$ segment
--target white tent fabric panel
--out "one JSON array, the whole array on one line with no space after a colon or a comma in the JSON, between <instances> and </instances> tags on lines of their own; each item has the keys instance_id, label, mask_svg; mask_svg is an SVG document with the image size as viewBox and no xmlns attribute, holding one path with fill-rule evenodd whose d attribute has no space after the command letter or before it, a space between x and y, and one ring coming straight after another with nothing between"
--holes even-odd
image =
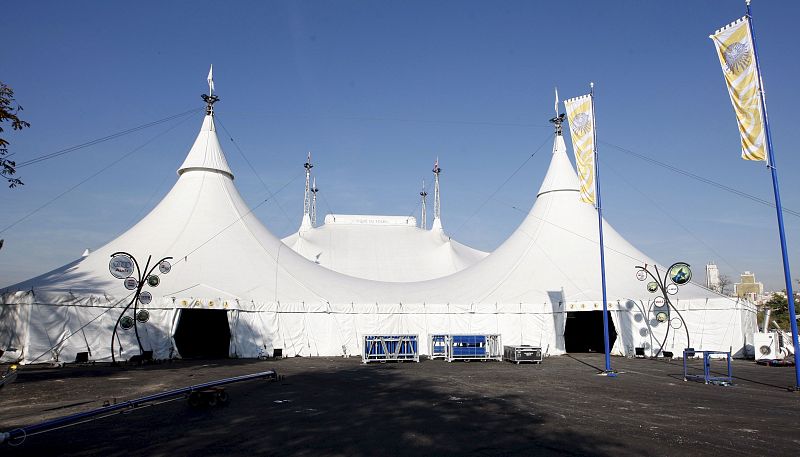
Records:
<instances>
[{"instance_id":1,"label":"white tent fabric panel","mask_svg":"<svg viewBox=\"0 0 800 457\"><path fill-rule=\"evenodd\" d=\"M20 360L30 360L28 338L30 318L32 307L27 304L19 303L21 304L9 304L0 306L0 349L3 353L0 357L0 362L6 363Z\"/></svg>"},{"instance_id":2,"label":"white tent fabric panel","mask_svg":"<svg viewBox=\"0 0 800 457\"><path fill-rule=\"evenodd\" d=\"M409 223L391 223L397 216L344 215L327 215L325 225L314 228L303 228L282 240L290 248L307 259L326 268L350 276L377 281L400 282L415 282L447 276L474 264L489 254L455 242L440 229L425 230Z\"/></svg>"},{"instance_id":3,"label":"white tent fabric panel","mask_svg":"<svg viewBox=\"0 0 800 457\"><path fill-rule=\"evenodd\" d=\"M428 335L437 333L462 334L500 334L504 344L527 344L541 347L550 355L563 354L564 312L547 311L543 305L518 305L516 310L499 311L488 306L476 312L467 307L451 308L449 312L432 313L397 309L393 312L381 313L370 312L372 306L336 310L310 309L300 310L296 305L271 311L235 312L239 316L231 320L232 346L231 355L239 357L257 357L264 348L268 354L275 348L282 348L284 356L351 355L360 354L364 334L419 334L421 354L428 353ZM35 361L52 361L57 354L64 361L87 349L80 328L91 321L84 329L93 352L92 360L108 360L111 329L116 319L106 308L33 305L30 308L34 325L31 331L37 344L28 344L29 354L47 354ZM691 330L692 346L699 350L708 349L716 350L743 347L740 313L727 309L683 309L682 313ZM646 347L648 355L655 355L662 342L667 324L655 324L636 309L624 309L611 311L613 325L618 334L612 353L631 356L635 347ZM176 314L181 310L150 309L150 321L139 325L144 350L153 350L156 358L168 358L175 355L172 338ZM119 360L139 353L133 330L119 331L123 351L117 354ZM663 350L680 353L685 345L684 329L672 329ZM46 329L46 336L38 335ZM734 350L741 357L745 353Z\"/></svg>"},{"instance_id":4,"label":"white tent fabric panel","mask_svg":"<svg viewBox=\"0 0 800 457\"><path fill-rule=\"evenodd\" d=\"M152 351L154 359L168 359L174 357L176 352L173 339L174 334L172 324L180 310L176 309L166 309L160 308L156 309L148 308L149 316L149 320L145 323L137 323L137 325L144 349ZM133 349L134 353L139 353L135 347ZM126 331L132 333L133 330Z\"/></svg>"}]
</instances>

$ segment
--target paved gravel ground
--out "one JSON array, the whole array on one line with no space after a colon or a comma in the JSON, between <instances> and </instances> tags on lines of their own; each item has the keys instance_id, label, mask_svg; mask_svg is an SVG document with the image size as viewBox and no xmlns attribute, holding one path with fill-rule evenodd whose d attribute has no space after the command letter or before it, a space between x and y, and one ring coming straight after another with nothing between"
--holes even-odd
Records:
<instances>
[{"instance_id":1,"label":"paved gravel ground","mask_svg":"<svg viewBox=\"0 0 800 457\"><path fill-rule=\"evenodd\" d=\"M138 367L85 366L47 367L22 367L17 382L0 390L0 432L112 403L221 378L273 369L285 378L278 381L253 380L227 386L230 401L227 406L193 408L182 398L27 437L20 446L0 445L0 454L41 456L96 455L198 456L205 455L345 456L431 455L436 456L577 455L642 456L711 455L716 456L753 455L800 456L800 394L786 390L794 381L794 369L757 366L751 361L733 361L734 386L727 387L683 381L681 361L612 358L613 367L622 372L617 379L595 375L603 362L602 353L547 358L542 365L517 365L505 362L446 363L442 360L362 365L357 358L295 358L271 361L244 360L182 361Z\"/></svg>"}]
</instances>

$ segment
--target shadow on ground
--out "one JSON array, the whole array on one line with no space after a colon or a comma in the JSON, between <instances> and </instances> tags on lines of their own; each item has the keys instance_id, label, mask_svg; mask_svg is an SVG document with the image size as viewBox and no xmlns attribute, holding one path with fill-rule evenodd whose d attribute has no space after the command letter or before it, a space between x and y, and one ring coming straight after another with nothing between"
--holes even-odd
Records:
<instances>
[{"instance_id":1,"label":"shadow on ground","mask_svg":"<svg viewBox=\"0 0 800 457\"><path fill-rule=\"evenodd\" d=\"M548 413L529 407L521 408L520 394L495 396L481 394L459 382L427 384L406 375L407 365L386 365L332 369L310 369L277 382L256 381L229 386L231 401L227 407L192 409L183 401L175 401L28 438L22 446L4 449L14 455L251 455L310 456L333 455L349 456L458 455L482 456L521 455L613 455L623 448L621 443L589 434L554 430L548 423L552 419Z\"/></svg>"}]
</instances>

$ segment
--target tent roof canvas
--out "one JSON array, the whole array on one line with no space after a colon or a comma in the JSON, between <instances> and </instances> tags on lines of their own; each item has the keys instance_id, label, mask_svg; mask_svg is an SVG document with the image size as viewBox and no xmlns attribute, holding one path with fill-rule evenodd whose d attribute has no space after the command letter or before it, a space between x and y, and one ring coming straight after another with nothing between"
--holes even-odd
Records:
<instances>
[{"instance_id":1,"label":"tent roof canvas","mask_svg":"<svg viewBox=\"0 0 800 457\"><path fill-rule=\"evenodd\" d=\"M35 290L37 301L62 300L65 295L127 296L121 281L112 278L108 271L109 256L116 251L128 251L142 261L148 257L174 256L174 267L152 294L166 301L178 297L218 298L222 293L239 300L278 303L489 303L502 304L554 302L554 296L565 303L600 303L599 256L596 212L592 206L579 201L577 180L560 134L555 138L551 163L532 210L513 234L492 253L452 274L419 282L384 282L357 278L326 269L305 257L324 247L331 254L347 253L360 248L358 236L372 237L372 242L395 237L375 234L375 227L362 227L355 231L341 230L334 224L326 224L299 246L300 255L269 232L240 197L215 131L213 115L206 115L200 132L179 172L178 181L160 203L142 220L115 240L79 259L53 271L7 288L11 290ZM648 300L651 296L635 277L635 266L656 263L630 244L609 225L605 224L608 300ZM455 254L479 256L470 249L442 237L441 233L408 227L387 227L399 230L397 237L432 254L441 249L448 251L435 262L454 261ZM680 298L691 300L731 300L697 285L682 286ZM362 271L365 264L341 267ZM319 241L326 236L331 236L337 242Z\"/></svg>"}]
</instances>

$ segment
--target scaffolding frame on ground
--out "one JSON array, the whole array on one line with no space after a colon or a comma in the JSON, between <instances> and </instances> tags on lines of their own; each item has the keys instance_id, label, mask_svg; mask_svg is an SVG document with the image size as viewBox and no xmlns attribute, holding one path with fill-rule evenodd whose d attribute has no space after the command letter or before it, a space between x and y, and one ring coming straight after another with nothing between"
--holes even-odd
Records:
<instances>
[{"instance_id":1,"label":"scaffolding frame on ground","mask_svg":"<svg viewBox=\"0 0 800 457\"><path fill-rule=\"evenodd\" d=\"M418 335L414 334L406 334L402 335L364 335L364 342L362 354L362 363L376 362L399 361L408 361L419 362L419 354Z\"/></svg>"},{"instance_id":2,"label":"scaffolding frame on ground","mask_svg":"<svg viewBox=\"0 0 800 457\"><path fill-rule=\"evenodd\" d=\"M458 360L468 361L477 360L483 361L488 360L496 360L501 361L503 356L501 342L501 336L498 334L451 334L449 335L444 335L445 351L444 359L448 362L452 362Z\"/></svg>"}]
</instances>

